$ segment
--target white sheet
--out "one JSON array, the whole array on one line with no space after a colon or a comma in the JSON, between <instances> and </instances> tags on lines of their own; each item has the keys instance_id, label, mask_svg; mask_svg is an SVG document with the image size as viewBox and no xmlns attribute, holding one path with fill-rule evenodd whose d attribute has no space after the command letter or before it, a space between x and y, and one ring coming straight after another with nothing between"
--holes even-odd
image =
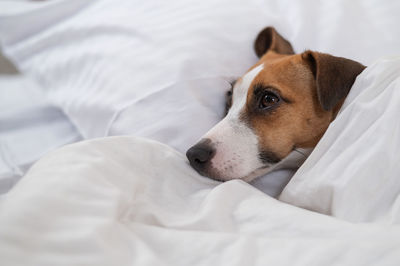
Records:
<instances>
[{"instance_id":1,"label":"white sheet","mask_svg":"<svg viewBox=\"0 0 400 266\"><path fill-rule=\"evenodd\" d=\"M66 265L120 265L306 265L398 265L400 258L400 228L398 224L354 224L285 204L268 196L242 181L231 181L221 184L198 175L187 163L183 155L162 144L133 137L113 137L83 142L65 147L45 157L34 166L23 180L0 201L0 256L2 264L7 266L39 265L43 266Z\"/></svg>"},{"instance_id":2,"label":"white sheet","mask_svg":"<svg viewBox=\"0 0 400 266\"><path fill-rule=\"evenodd\" d=\"M101 137L109 135L132 135L154 138L183 152L221 118L223 93L229 86L227 82L230 77L240 76L257 61L252 47L256 36L264 26L272 25L293 44L296 51L300 52L308 48L354 59L368 65L381 56L397 54L400 46L399 18L400 2L395 0L389 1L364 0L350 1L329 1L251 0L244 3L240 0L176 0L166 1L95 0L61 0L39 4L27 3L28 7L8 10L6 6L14 6L13 1L1 1L4 6L0 12L0 39L4 50L22 71L36 78L52 103L62 108L85 138Z\"/></svg>"},{"instance_id":3,"label":"white sheet","mask_svg":"<svg viewBox=\"0 0 400 266\"><path fill-rule=\"evenodd\" d=\"M0 195L7 192L26 172L29 167L46 153L65 144L81 140L81 136L60 109L50 104L46 99L45 95L33 80L21 75L0 75Z\"/></svg>"},{"instance_id":4,"label":"white sheet","mask_svg":"<svg viewBox=\"0 0 400 266\"><path fill-rule=\"evenodd\" d=\"M351 58L369 64L379 57L397 53L400 46L399 17L400 2L395 0L389 1L364 0L350 1L343 0L327 1L252 0L244 2L240 0L173 0L169 1L87 0L63 0L59 1L27 2L0 1L0 37L1 45L20 70L36 79L51 102L65 112L84 138L101 137L111 135L133 135L151 138L169 145L183 152L194 143L220 119L223 111L223 93L229 86L227 82L232 76L240 76L257 61L253 48L253 42L258 32L267 25L272 25L293 44L296 51L300 52L307 48ZM272 195L279 194L291 175L291 171L274 173L256 182L259 187Z\"/></svg>"}]
</instances>

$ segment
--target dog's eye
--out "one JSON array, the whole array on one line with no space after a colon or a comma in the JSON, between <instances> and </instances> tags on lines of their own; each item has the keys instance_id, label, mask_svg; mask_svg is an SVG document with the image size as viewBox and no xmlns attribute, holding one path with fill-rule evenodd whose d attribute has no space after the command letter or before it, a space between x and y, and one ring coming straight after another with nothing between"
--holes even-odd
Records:
<instances>
[{"instance_id":1,"label":"dog's eye","mask_svg":"<svg viewBox=\"0 0 400 266\"><path fill-rule=\"evenodd\" d=\"M271 92L266 92L262 97L260 100L259 108L262 109L267 109L278 103L280 100L280 98L275 94Z\"/></svg>"}]
</instances>

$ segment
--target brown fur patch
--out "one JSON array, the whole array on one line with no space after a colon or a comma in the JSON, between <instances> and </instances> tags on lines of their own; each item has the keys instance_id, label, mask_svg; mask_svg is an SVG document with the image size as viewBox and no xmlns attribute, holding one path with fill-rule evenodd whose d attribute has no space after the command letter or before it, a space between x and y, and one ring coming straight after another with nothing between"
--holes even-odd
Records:
<instances>
[{"instance_id":1,"label":"brown fur patch","mask_svg":"<svg viewBox=\"0 0 400 266\"><path fill-rule=\"evenodd\" d=\"M264 64L264 68L253 81L248 91L246 107L242 116L253 129L259 138L260 146L260 150L269 152L277 155L278 157L283 158L289 154L295 148L307 148L314 147L323 135L332 119L332 112L323 110L318 100L315 81L312 72L300 55L282 55L270 52L263 56L258 64ZM257 108L257 100L254 92L254 88L257 84L261 84L266 88L271 88L280 95L281 99L278 106L272 110L262 111Z\"/></svg>"}]
</instances>

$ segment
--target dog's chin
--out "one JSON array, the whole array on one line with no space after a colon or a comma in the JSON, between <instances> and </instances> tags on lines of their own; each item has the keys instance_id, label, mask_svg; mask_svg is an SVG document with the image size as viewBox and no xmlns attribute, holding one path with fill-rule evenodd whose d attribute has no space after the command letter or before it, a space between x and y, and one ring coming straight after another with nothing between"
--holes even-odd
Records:
<instances>
[{"instance_id":1,"label":"dog's chin","mask_svg":"<svg viewBox=\"0 0 400 266\"><path fill-rule=\"evenodd\" d=\"M239 179L246 182L250 182L261 176L265 175L274 170L283 169L298 169L302 165L309 154L311 153L312 149L299 149L292 152L284 158L278 162L274 163L270 162L266 163L262 166L254 170L250 171L246 174L239 176L234 176L235 170L233 169L228 172L219 169L212 166L199 173L202 175L220 182L226 182L226 181Z\"/></svg>"},{"instance_id":2,"label":"dog's chin","mask_svg":"<svg viewBox=\"0 0 400 266\"><path fill-rule=\"evenodd\" d=\"M240 177L238 176L236 177L223 172L224 171L218 171L220 170L214 168L209 170L210 171L205 171L199 172L201 175L212 179L220 182L224 182L232 180L242 180L246 182L250 182L257 178L262 176L274 169L275 164L271 165L267 165L254 170L245 175Z\"/></svg>"}]
</instances>

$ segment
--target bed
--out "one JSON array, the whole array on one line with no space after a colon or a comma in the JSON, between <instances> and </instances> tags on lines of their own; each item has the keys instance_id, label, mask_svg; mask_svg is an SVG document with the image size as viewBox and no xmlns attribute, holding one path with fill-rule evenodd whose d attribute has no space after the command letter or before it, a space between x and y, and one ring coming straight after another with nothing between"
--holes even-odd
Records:
<instances>
[{"instance_id":1,"label":"bed","mask_svg":"<svg viewBox=\"0 0 400 266\"><path fill-rule=\"evenodd\" d=\"M0 37L2 49L28 81L16 84L10 93L4 93L1 102L11 103L10 94L20 103L12 111L1 113L1 150L0 247L0 257L3 265L335 265L398 265L400 261L400 207L398 197L400 190L398 151L400 147L400 110L399 3L395 1L246 1L177 1L70 0L66 1L0 1ZM369 66L357 79L338 116L304 164L298 169L276 171L249 184L237 180L221 183L200 176L190 167L182 154L223 116L224 96L231 80L243 74L257 59L252 49L253 39L261 29L271 24L292 43L296 52L311 49L353 59ZM29 90L32 100L21 103Z\"/></svg>"}]
</instances>

